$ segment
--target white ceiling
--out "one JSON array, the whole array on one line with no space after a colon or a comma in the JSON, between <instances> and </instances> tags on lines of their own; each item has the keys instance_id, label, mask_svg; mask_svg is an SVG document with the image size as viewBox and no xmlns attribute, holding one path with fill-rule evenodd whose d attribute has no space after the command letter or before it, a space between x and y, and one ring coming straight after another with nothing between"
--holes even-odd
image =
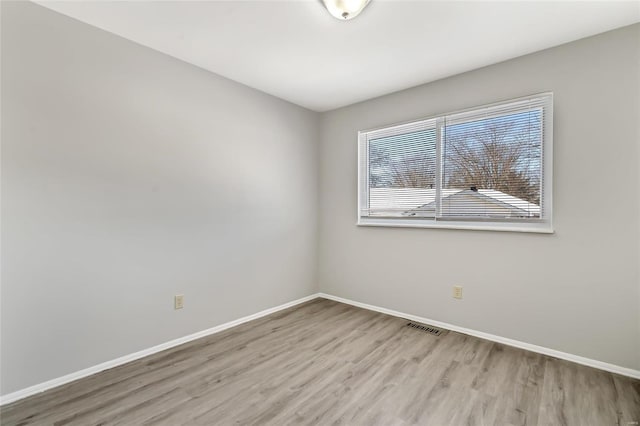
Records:
<instances>
[{"instance_id":1,"label":"white ceiling","mask_svg":"<svg viewBox=\"0 0 640 426\"><path fill-rule=\"evenodd\" d=\"M41 5L260 90L316 111L325 111L491 64L640 21L640 1L604 2L432 1L373 0L360 16L350 21L339 21L329 15L318 0L264 1L237 1L70 1L66 2L40 1Z\"/></svg>"}]
</instances>

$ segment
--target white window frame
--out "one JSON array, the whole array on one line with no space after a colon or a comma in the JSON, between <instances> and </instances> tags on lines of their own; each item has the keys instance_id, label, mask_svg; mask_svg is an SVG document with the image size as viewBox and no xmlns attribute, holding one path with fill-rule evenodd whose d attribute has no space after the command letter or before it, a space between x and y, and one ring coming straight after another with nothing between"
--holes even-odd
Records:
<instances>
[{"instance_id":1,"label":"white window frame","mask_svg":"<svg viewBox=\"0 0 640 426\"><path fill-rule=\"evenodd\" d=\"M385 126L358 132L358 195L357 226L363 226L403 227L418 228L434 228L522 232L545 233L553 233L552 215L553 163L553 92L546 92L518 98L507 100L446 113L417 120ZM362 207L367 205L369 186L363 184L363 173L369 174L368 149L368 141L379 137L397 134L409 128L418 128L422 125L436 121L437 134L436 141L436 202L440 203L442 150L441 126L446 116L506 105L545 97L545 110L543 126L542 157L542 181L541 218L512 220L506 219L493 219L476 218L465 220L453 220L442 218L369 217L361 215Z\"/></svg>"}]
</instances>

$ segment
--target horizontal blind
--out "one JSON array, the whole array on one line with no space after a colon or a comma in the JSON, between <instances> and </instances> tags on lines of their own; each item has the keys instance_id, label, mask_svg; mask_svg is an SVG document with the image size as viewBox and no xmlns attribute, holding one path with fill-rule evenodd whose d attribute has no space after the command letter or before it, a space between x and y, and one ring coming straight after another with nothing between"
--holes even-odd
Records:
<instances>
[{"instance_id":1,"label":"horizontal blind","mask_svg":"<svg viewBox=\"0 0 640 426\"><path fill-rule=\"evenodd\" d=\"M539 221L546 218L543 202L543 176L545 128L552 100L551 94L512 101L361 133L359 141L359 211L360 217L378 218L421 219L432 221Z\"/></svg>"},{"instance_id":2,"label":"horizontal blind","mask_svg":"<svg viewBox=\"0 0 640 426\"><path fill-rule=\"evenodd\" d=\"M443 196L441 200L441 217L445 219L529 219L541 217L543 128L545 109L545 98L536 98L479 109L473 111L445 116L443 131L442 164L442 176Z\"/></svg>"},{"instance_id":3,"label":"horizontal blind","mask_svg":"<svg viewBox=\"0 0 640 426\"><path fill-rule=\"evenodd\" d=\"M385 130L368 134L366 147L368 171L366 175L368 194L368 209L364 212L367 216L386 217L402 217L417 209L423 209L429 217L434 217L435 211L431 205L435 201L436 187L436 130L435 121L431 120L395 127L391 133Z\"/></svg>"}]
</instances>

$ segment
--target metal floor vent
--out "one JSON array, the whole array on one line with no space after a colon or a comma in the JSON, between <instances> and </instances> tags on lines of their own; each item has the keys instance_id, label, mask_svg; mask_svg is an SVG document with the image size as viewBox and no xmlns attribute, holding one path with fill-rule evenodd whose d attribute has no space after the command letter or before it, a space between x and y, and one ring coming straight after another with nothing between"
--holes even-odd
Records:
<instances>
[{"instance_id":1,"label":"metal floor vent","mask_svg":"<svg viewBox=\"0 0 640 426\"><path fill-rule=\"evenodd\" d=\"M438 336L442 335L443 334L443 330L436 328L432 326L422 324L413 322L409 322L408 321L407 326L424 332Z\"/></svg>"}]
</instances>

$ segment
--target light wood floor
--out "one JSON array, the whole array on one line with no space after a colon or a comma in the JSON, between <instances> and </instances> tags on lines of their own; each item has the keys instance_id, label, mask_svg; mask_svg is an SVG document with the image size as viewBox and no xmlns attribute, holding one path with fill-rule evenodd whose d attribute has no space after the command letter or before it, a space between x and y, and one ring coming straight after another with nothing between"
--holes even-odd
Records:
<instances>
[{"instance_id":1,"label":"light wood floor","mask_svg":"<svg viewBox=\"0 0 640 426\"><path fill-rule=\"evenodd\" d=\"M337 425L578 425L608 426L637 424L640 419L640 381L453 332L436 337L408 327L405 320L322 299L316 300L87 378L4 407L1 412L1 425L230 425L234 424L275 425L300 424Z\"/></svg>"}]
</instances>

